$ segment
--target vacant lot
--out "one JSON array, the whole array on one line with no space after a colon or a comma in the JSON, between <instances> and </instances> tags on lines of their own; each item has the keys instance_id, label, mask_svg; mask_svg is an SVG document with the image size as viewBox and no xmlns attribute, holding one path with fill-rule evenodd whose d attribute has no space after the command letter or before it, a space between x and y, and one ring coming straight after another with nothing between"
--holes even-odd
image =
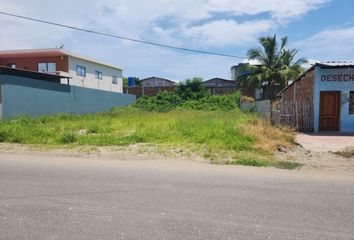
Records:
<instances>
[{"instance_id":1,"label":"vacant lot","mask_svg":"<svg viewBox=\"0 0 354 240\"><path fill-rule=\"evenodd\" d=\"M126 108L118 108L105 113L80 116L74 115L45 116L37 118L22 117L15 119L0 122L0 141L28 144L43 145L51 147L102 146L125 146L135 144L148 144L154 151L167 152L177 152L183 154L196 154L208 159L213 163L239 164L261 166L278 165L273 158L273 154L279 146L288 147L292 145L294 137L292 132L273 127L253 114L245 114L238 110L222 111L176 110L164 113L158 112L149 112L130 107Z\"/></svg>"}]
</instances>

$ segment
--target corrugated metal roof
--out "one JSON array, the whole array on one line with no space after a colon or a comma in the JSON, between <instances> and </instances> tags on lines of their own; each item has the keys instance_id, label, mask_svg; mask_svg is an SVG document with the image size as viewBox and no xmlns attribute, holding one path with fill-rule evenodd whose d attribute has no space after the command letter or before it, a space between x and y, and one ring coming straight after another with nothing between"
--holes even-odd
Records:
<instances>
[{"instance_id":1,"label":"corrugated metal roof","mask_svg":"<svg viewBox=\"0 0 354 240\"><path fill-rule=\"evenodd\" d=\"M156 77L147 77L149 78L139 79L140 82L153 79L166 81L172 83L172 84L176 84L176 82L172 80L164 78Z\"/></svg>"},{"instance_id":2,"label":"corrugated metal roof","mask_svg":"<svg viewBox=\"0 0 354 240\"><path fill-rule=\"evenodd\" d=\"M320 65L333 66L354 66L354 61L328 61L326 62L321 62L315 63L316 66L316 64Z\"/></svg>"}]
</instances>

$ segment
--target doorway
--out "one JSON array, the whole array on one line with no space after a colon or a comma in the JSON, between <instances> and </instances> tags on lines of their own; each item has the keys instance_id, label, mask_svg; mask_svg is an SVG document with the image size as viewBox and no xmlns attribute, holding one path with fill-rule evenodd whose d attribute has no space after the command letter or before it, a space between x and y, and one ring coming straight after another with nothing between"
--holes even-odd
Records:
<instances>
[{"instance_id":1,"label":"doorway","mask_svg":"<svg viewBox=\"0 0 354 240\"><path fill-rule=\"evenodd\" d=\"M338 91L327 91L323 92L320 92L320 105L319 126L319 131L339 131L339 126L340 104L340 92Z\"/></svg>"}]
</instances>

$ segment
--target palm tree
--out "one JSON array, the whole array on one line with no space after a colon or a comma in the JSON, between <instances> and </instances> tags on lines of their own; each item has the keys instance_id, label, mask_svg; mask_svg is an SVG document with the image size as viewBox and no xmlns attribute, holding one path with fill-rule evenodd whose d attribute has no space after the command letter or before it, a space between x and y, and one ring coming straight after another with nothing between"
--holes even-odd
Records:
<instances>
[{"instance_id":1,"label":"palm tree","mask_svg":"<svg viewBox=\"0 0 354 240\"><path fill-rule=\"evenodd\" d=\"M250 86L259 87L266 85L269 86L274 84L278 84L282 87L287 86L289 80L293 80L303 72L301 64L306 62L306 60L302 58L293 63L295 56L299 51L295 49L286 49L287 37L282 37L279 45L275 34L273 37L262 37L258 40L262 47L260 48L252 48L247 53L249 60L257 60L260 65L247 65L240 71L247 71L248 73L240 77L239 83Z\"/></svg>"}]
</instances>

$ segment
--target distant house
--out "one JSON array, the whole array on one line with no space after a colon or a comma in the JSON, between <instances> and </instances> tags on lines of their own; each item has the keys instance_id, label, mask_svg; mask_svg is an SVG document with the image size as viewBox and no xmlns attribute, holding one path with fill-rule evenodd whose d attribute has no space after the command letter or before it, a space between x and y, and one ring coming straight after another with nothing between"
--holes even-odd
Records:
<instances>
[{"instance_id":1,"label":"distant house","mask_svg":"<svg viewBox=\"0 0 354 240\"><path fill-rule=\"evenodd\" d=\"M235 91L236 89L235 81L227 79L219 78L213 78L202 82L202 84L210 93L215 94L225 94L230 93Z\"/></svg>"},{"instance_id":2,"label":"distant house","mask_svg":"<svg viewBox=\"0 0 354 240\"><path fill-rule=\"evenodd\" d=\"M154 96L161 92L167 91L168 92L172 92L175 90L177 83L174 81L168 79L156 77L148 77L150 78L141 79L139 80L140 84L139 85L141 86L129 86L124 89L125 93L133 94L138 98L142 97L143 96Z\"/></svg>"},{"instance_id":3,"label":"distant house","mask_svg":"<svg viewBox=\"0 0 354 240\"><path fill-rule=\"evenodd\" d=\"M30 50L12 50L0 51L0 65L13 68L34 71L47 73L70 78L69 84L75 86L102 90L114 92L123 92L122 72L121 68L104 63L71 53L62 49L34 49Z\"/></svg>"},{"instance_id":4,"label":"distant house","mask_svg":"<svg viewBox=\"0 0 354 240\"><path fill-rule=\"evenodd\" d=\"M202 85L206 87L235 87L235 81L227 79L219 78L213 78L202 82Z\"/></svg>"},{"instance_id":5,"label":"distant house","mask_svg":"<svg viewBox=\"0 0 354 240\"><path fill-rule=\"evenodd\" d=\"M147 78L139 80L141 82L141 86L144 87L172 87L176 85L176 82L173 81L168 79L156 77L151 77Z\"/></svg>"}]
</instances>

